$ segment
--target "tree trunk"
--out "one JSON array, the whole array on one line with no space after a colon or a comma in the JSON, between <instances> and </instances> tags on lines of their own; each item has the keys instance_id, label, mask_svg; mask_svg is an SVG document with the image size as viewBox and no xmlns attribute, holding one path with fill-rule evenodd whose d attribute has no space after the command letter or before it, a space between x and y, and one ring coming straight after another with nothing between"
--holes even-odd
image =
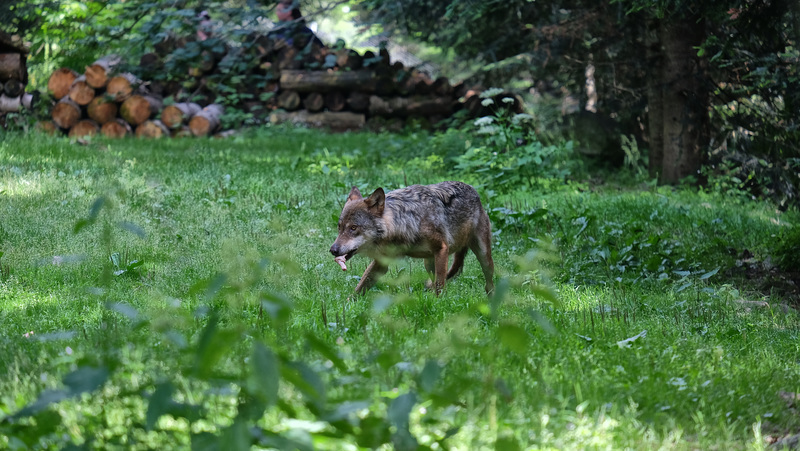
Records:
<instances>
[{"instance_id":1,"label":"tree trunk","mask_svg":"<svg viewBox=\"0 0 800 451\"><path fill-rule=\"evenodd\" d=\"M135 86L141 83L135 76L129 73L125 73L113 77L109 80L106 86L106 94L113 97L114 101L118 102L122 102L128 99L132 94Z\"/></svg>"},{"instance_id":2,"label":"tree trunk","mask_svg":"<svg viewBox=\"0 0 800 451\"><path fill-rule=\"evenodd\" d=\"M169 128L174 129L179 127L190 120L190 118L199 112L201 108L199 104L188 102L181 103L177 103L164 107L161 116L161 122Z\"/></svg>"},{"instance_id":3,"label":"tree trunk","mask_svg":"<svg viewBox=\"0 0 800 451\"><path fill-rule=\"evenodd\" d=\"M652 21L647 32L646 67L648 72L647 93L648 135L649 152L648 163L648 171L651 179L660 179L663 170L664 156L664 140L663 99L664 91L663 68L663 48L658 36L658 24Z\"/></svg>"},{"instance_id":4,"label":"tree trunk","mask_svg":"<svg viewBox=\"0 0 800 451\"><path fill-rule=\"evenodd\" d=\"M91 136L95 135L100 132L100 126L93 120L86 119L80 121L71 128L69 132L68 136L72 138L79 138L87 136Z\"/></svg>"},{"instance_id":5,"label":"tree trunk","mask_svg":"<svg viewBox=\"0 0 800 451\"><path fill-rule=\"evenodd\" d=\"M147 120L138 126L135 133L138 138L155 138L170 137L170 130L166 125L159 120Z\"/></svg>"},{"instance_id":6,"label":"tree trunk","mask_svg":"<svg viewBox=\"0 0 800 451\"><path fill-rule=\"evenodd\" d=\"M131 134L132 132L131 126L121 118L117 118L113 120L104 124L101 129L101 133L105 136L111 138L121 138Z\"/></svg>"},{"instance_id":7,"label":"tree trunk","mask_svg":"<svg viewBox=\"0 0 800 451\"><path fill-rule=\"evenodd\" d=\"M133 126L137 126L147 120L159 110L162 104L160 100L150 96L133 95L124 102L122 104L120 108L120 116Z\"/></svg>"},{"instance_id":8,"label":"tree trunk","mask_svg":"<svg viewBox=\"0 0 800 451\"><path fill-rule=\"evenodd\" d=\"M30 103L26 106L23 101L29 99L23 99L23 96L20 95L12 97L0 94L0 113L10 112L14 112L18 111L24 107L30 108ZM26 95L32 97L30 94Z\"/></svg>"},{"instance_id":9,"label":"tree trunk","mask_svg":"<svg viewBox=\"0 0 800 451\"><path fill-rule=\"evenodd\" d=\"M374 92L376 78L374 72L369 70L347 71L328 72L324 71L301 71L283 70L280 76L280 85L282 90L294 90L300 92L327 92L337 90L349 91L356 90L367 92Z\"/></svg>"},{"instance_id":10,"label":"tree trunk","mask_svg":"<svg viewBox=\"0 0 800 451\"><path fill-rule=\"evenodd\" d=\"M100 96L95 98L88 104L87 111L89 117L101 125L116 118L118 111L118 105L114 102L104 97L106 96Z\"/></svg>"},{"instance_id":11,"label":"tree trunk","mask_svg":"<svg viewBox=\"0 0 800 451\"><path fill-rule=\"evenodd\" d=\"M94 63L86 67L85 71L86 81L88 85L96 89L102 88L106 86L109 80L109 77L114 67L118 65L121 61L120 57L116 55L109 55L95 61Z\"/></svg>"},{"instance_id":12,"label":"tree trunk","mask_svg":"<svg viewBox=\"0 0 800 451\"><path fill-rule=\"evenodd\" d=\"M708 143L708 109L709 99L705 86L703 61L697 57L696 47L701 45L706 35L702 19L696 16L691 16L684 19L677 18L668 22L661 22L659 33L664 50L662 119L664 128L663 139L664 144L661 183L673 184L688 176L697 176L702 162L704 151Z\"/></svg>"},{"instance_id":13,"label":"tree trunk","mask_svg":"<svg viewBox=\"0 0 800 451\"><path fill-rule=\"evenodd\" d=\"M86 78L83 74L74 80L69 91L69 97L79 105L84 106L88 105L95 96L95 90L86 82Z\"/></svg>"},{"instance_id":14,"label":"tree trunk","mask_svg":"<svg viewBox=\"0 0 800 451\"><path fill-rule=\"evenodd\" d=\"M214 132L220 125L220 119L224 111L223 106L216 104L210 104L198 113L193 116L189 122L189 126L194 136L207 136Z\"/></svg>"},{"instance_id":15,"label":"tree trunk","mask_svg":"<svg viewBox=\"0 0 800 451\"><path fill-rule=\"evenodd\" d=\"M75 125L81 119L81 109L79 105L67 97L65 96L54 106L51 112L51 116L53 120L60 128L69 129Z\"/></svg>"},{"instance_id":16,"label":"tree trunk","mask_svg":"<svg viewBox=\"0 0 800 451\"><path fill-rule=\"evenodd\" d=\"M68 68L60 68L53 72L48 81L48 90L56 100L59 100L68 94L73 83L79 74L73 70Z\"/></svg>"}]
</instances>

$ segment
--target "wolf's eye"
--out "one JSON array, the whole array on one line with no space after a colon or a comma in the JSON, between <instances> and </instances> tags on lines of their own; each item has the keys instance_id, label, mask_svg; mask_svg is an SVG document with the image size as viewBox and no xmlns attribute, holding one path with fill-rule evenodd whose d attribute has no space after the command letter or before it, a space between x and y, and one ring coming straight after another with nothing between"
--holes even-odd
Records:
<instances>
[{"instance_id":1,"label":"wolf's eye","mask_svg":"<svg viewBox=\"0 0 800 451\"><path fill-rule=\"evenodd\" d=\"M349 227L350 231L354 231L353 232L357 230L359 228L355 225L352 225Z\"/></svg>"}]
</instances>

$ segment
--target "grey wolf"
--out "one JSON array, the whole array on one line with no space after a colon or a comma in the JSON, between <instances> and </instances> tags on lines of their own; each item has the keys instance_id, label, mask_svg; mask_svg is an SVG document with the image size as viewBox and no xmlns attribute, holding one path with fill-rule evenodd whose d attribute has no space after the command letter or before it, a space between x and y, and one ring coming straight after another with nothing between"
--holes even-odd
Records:
<instances>
[{"instance_id":1,"label":"grey wolf","mask_svg":"<svg viewBox=\"0 0 800 451\"><path fill-rule=\"evenodd\" d=\"M352 188L338 220L338 235L330 250L341 267L346 270L345 261L358 253L374 259L367 268L356 288L356 293L363 294L388 270L387 259L405 256L424 259L425 267L433 280L428 282L438 296L445 287L445 281L461 273L467 250L472 250L480 263L485 280L485 291L490 294L494 289L494 266L491 254L491 224L475 189L466 183L449 181L431 185L415 185L385 193L382 188L378 188L367 198L363 197L357 187ZM454 253L453 263L448 272L448 259Z\"/></svg>"}]
</instances>

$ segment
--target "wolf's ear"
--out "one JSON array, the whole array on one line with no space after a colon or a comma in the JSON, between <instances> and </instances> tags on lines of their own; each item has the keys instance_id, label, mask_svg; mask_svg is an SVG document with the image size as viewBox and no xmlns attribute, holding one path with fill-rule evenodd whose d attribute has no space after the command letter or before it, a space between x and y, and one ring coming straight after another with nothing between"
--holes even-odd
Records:
<instances>
[{"instance_id":1,"label":"wolf's ear","mask_svg":"<svg viewBox=\"0 0 800 451\"><path fill-rule=\"evenodd\" d=\"M376 216L382 216L384 210L385 200L385 194L382 188L377 188L365 201L367 206L372 214Z\"/></svg>"},{"instance_id":2,"label":"wolf's ear","mask_svg":"<svg viewBox=\"0 0 800 451\"><path fill-rule=\"evenodd\" d=\"M350 201L355 200L359 200L363 198L360 192L356 186L353 186L350 192L347 200Z\"/></svg>"}]
</instances>

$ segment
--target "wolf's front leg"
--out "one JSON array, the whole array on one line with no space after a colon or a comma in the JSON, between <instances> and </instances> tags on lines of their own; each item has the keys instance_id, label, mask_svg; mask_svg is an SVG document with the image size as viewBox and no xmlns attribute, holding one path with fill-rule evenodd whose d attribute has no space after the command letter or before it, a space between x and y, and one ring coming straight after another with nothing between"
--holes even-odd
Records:
<instances>
[{"instance_id":1,"label":"wolf's front leg","mask_svg":"<svg viewBox=\"0 0 800 451\"><path fill-rule=\"evenodd\" d=\"M377 262L377 260L373 260L368 266L355 290L356 294L365 294L367 290L373 286L377 280L379 278L387 272L388 267Z\"/></svg>"}]
</instances>

